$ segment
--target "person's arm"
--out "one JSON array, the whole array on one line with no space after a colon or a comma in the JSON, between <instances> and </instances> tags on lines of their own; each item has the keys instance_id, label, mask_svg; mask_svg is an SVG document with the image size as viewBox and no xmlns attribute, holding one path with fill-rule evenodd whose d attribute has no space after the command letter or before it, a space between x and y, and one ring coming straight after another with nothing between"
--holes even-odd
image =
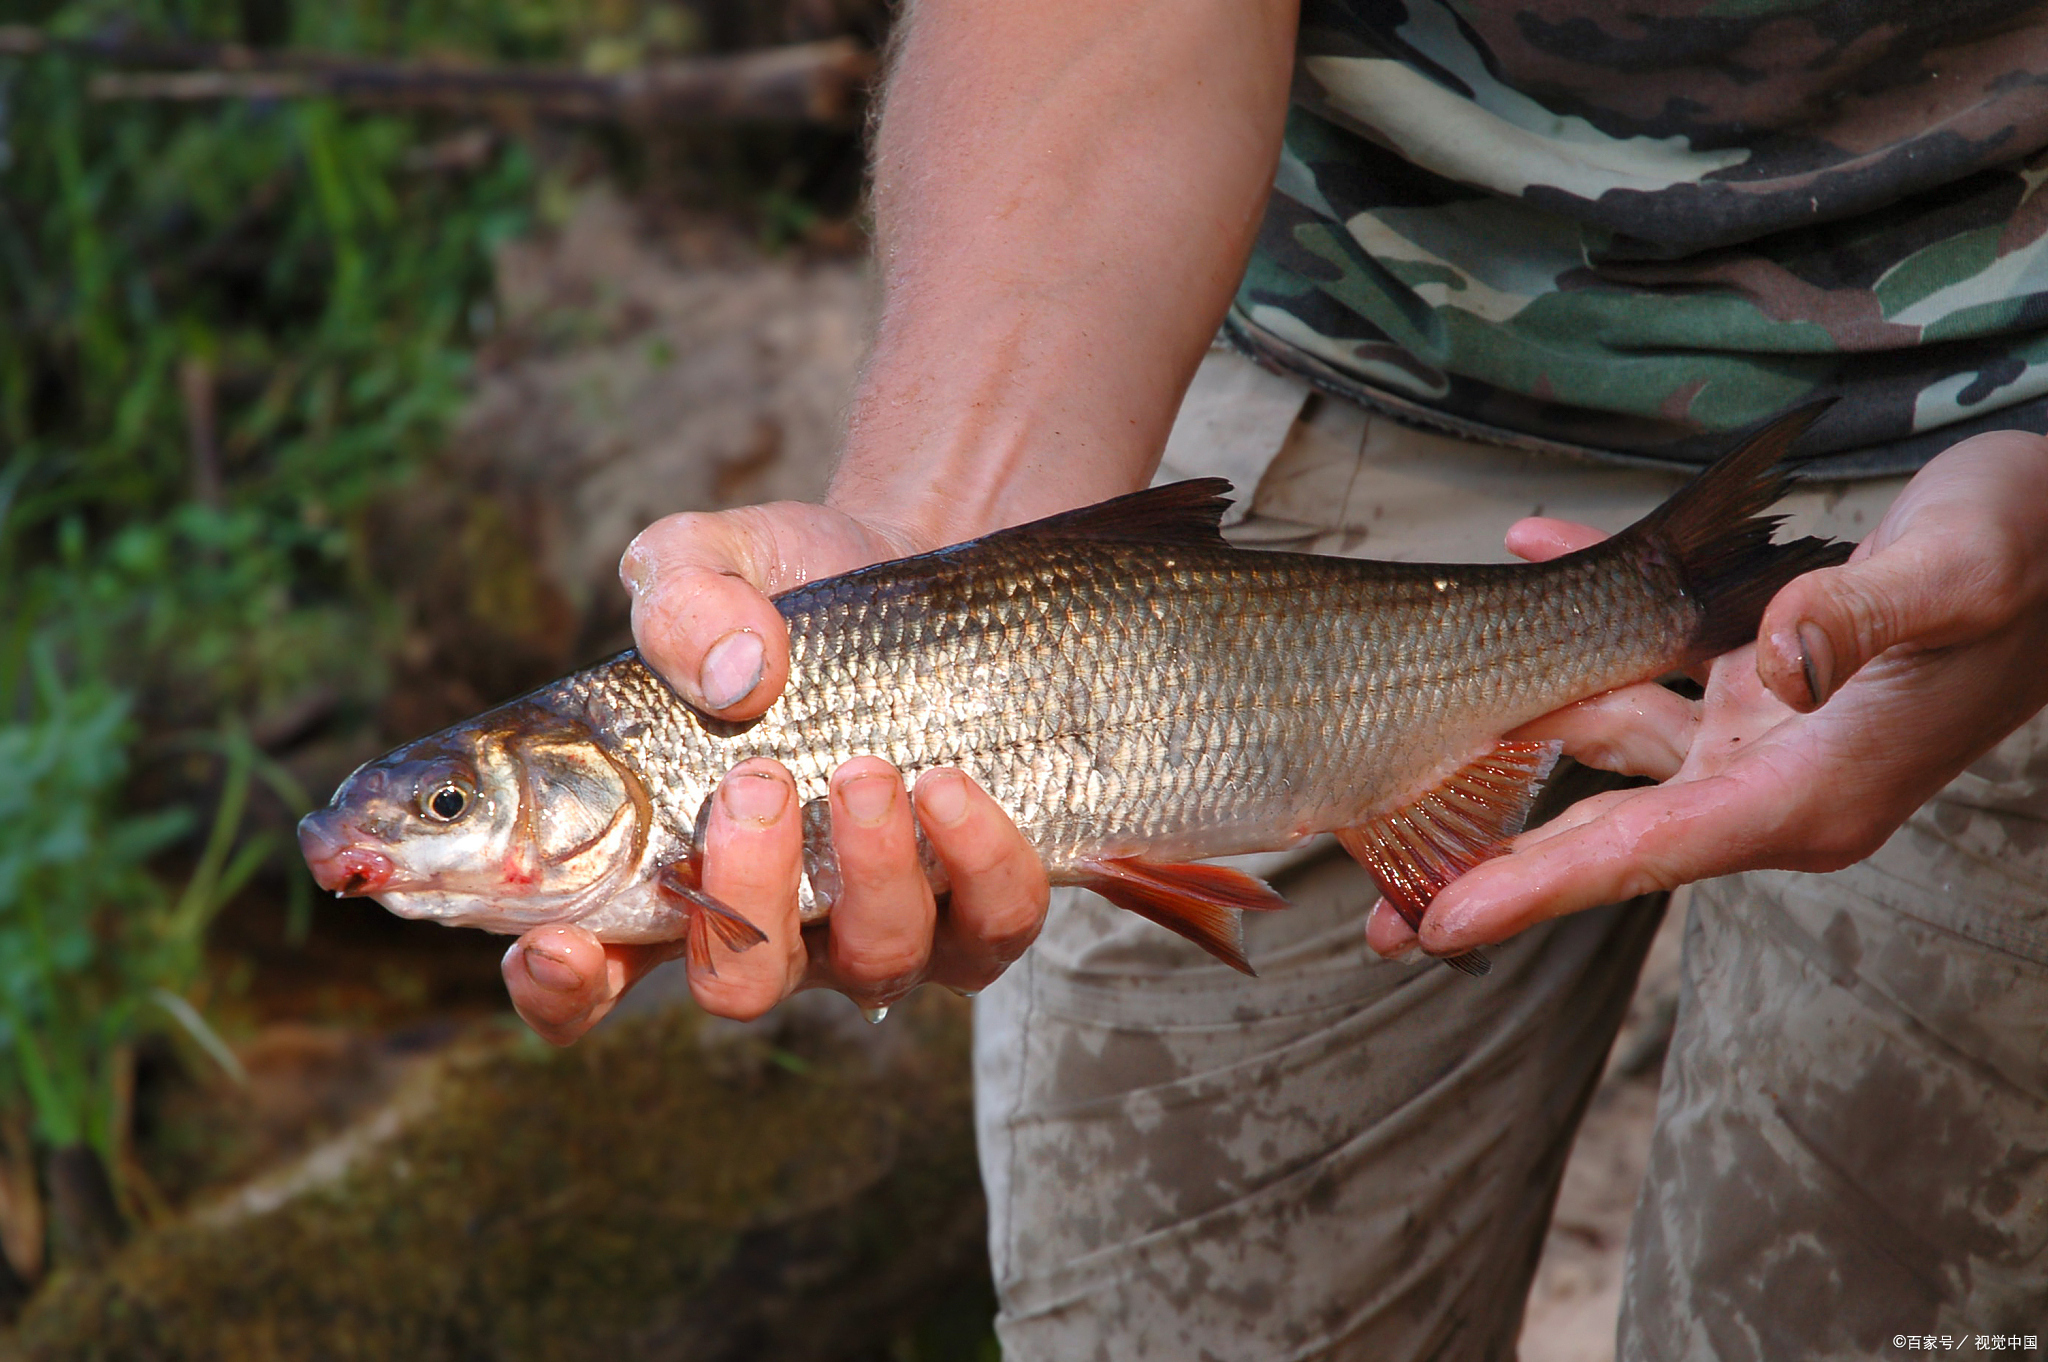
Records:
<instances>
[{"instance_id":1,"label":"person's arm","mask_svg":"<svg viewBox=\"0 0 2048 1362\"><path fill-rule=\"evenodd\" d=\"M1447 955L1503 939L1547 918L1749 868L1831 871L1871 854L1929 797L2048 702L2048 440L2021 431L1975 436L1942 453L1916 476L1848 564L1799 577L1773 598L1753 644L1716 660L1697 705L1653 685L1611 692L1538 721L1523 732L1560 738L1581 761L1664 782L1588 799L1519 839L1512 854L1484 864L1449 886L1430 907L1419 936L1424 949ZM1597 532L1555 521L1529 520L1510 531L1509 547L1528 558L1550 558L1600 538ZM1367 939L1382 954L1398 953L1416 940L1389 906L1378 906Z\"/></svg>"},{"instance_id":2,"label":"person's arm","mask_svg":"<svg viewBox=\"0 0 2048 1362\"><path fill-rule=\"evenodd\" d=\"M1293 3L1013 4L963 0L914 7L888 92L876 150L874 199L886 301L830 502L918 542L943 543L1141 487L1155 465L1182 394L1240 278L1273 180L1290 78L1295 19Z\"/></svg>"},{"instance_id":3,"label":"person's arm","mask_svg":"<svg viewBox=\"0 0 2048 1362\"><path fill-rule=\"evenodd\" d=\"M963 539L1143 486L1156 463L1176 408L1243 271L1276 165L1291 73L1295 4L1209 0L1127 5L926 0L906 14L879 130L874 201L884 300L875 343L854 399L845 448L825 506L778 505L668 518L642 532L622 564L641 653L695 705L736 720L764 712L788 679L788 637L768 595L820 576ZM833 778L834 838L846 886L822 941L797 930L798 818L787 772L754 762L727 780L711 821L704 885L764 929L770 940L740 955L718 949L715 974L692 970L692 988L707 1010L737 1018L759 1015L796 988L825 983L866 1002L887 1002L926 978L971 990L996 976L1036 933L1047 891L1034 854L986 795L952 774L926 773L911 800L886 762L863 758ZM663 951L603 947L578 928L531 932L507 953L504 972L515 1003L541 1034L559 1042L581 1035ZM913 806L955 886L942 923L914 858Z\"/></svg>"}]
</instances>

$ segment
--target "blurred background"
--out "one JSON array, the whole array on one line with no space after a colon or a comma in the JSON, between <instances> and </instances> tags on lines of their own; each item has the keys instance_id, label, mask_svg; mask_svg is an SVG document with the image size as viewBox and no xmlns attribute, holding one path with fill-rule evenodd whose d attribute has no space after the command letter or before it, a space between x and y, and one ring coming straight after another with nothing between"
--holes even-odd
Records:
<instances>
[{"instance_id":1,"label":"blurred background","mask_svg":"<svg viewBox=\"0 0 2048 1362\"><path fill-rule=\"evenodd\" d=\"M703 1019L662 975L574 1050L551 1051L510 1016L497 975L502 939L397 920L369 901L320 899L298 861L291 826L359 762L629 643L615 561L630 536L661 513L820 494L873 305L861 208L865 98L890 16L882 0L5 0L0 11L0 1357L188 1359L994 1359L967 1086L965 1004L930 990L870 1029L845 999L809 994L753 1026ZM1669 1004L1652 988L1603 1088L1533 1305L1525 1358L1597 1358L1611 1349L1613 1279Z\"/></svg>"},{"instance_id":2,"label":"blurred background","mask_svg":"<svg viewBox=\"0 0 2048 1362\"><path fill-rule=\"evenodd\" d=\"M629 643L614 564L630 534L663 512L819 493L871 306L859 209L865 88L888 16L871 0L128 0L0 6L0 815L0 1305L10 1350L41 1358L970 1358L994 1354L966 1096L964 1007L942 994L869 1029L843 999L820 998L753 1028L706 1024L659 989L585 1045L556 1053L525 1034L504 1006L496 938L396 920L367 900L316 900L289 833L355 763Z\"/></svg>"}]
</instances>

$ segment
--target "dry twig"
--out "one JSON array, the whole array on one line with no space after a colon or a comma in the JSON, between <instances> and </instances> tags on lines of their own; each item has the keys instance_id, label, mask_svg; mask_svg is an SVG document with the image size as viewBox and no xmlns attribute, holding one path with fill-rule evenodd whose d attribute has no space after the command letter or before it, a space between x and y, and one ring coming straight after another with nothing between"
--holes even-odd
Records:
<instances>
[{"instance_id":1,"label":"dry twig","mask_svg":"<svg viewBox=\"0 0 2048 1362\"><path fill-rule=\"evenodd\" d=\"M368 62L308 52L266 52L233 45L172 44L111 38L55 39L29 26L0 26L0 55L26 55L56 50L112 62L188 69L109 72L95 76L88 87L93 98L192 101L235 99L277 100L329 95L363 104L469 110L509 105L550 117L646 123L681 120L846 123L856 117L863 93L876 68L876 56L850 37L735 54L669 61L614 75L596 75L565 68Z\"/></svg>"}]
</instances>

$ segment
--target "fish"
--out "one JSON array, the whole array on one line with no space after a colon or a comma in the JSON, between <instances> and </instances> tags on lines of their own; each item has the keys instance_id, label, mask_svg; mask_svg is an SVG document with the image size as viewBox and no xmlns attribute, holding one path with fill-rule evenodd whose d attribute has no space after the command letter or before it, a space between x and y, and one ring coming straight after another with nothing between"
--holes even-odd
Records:
<instances>
[{"instance_id":1,"label":"fish","mask_svg":"<svg viewBox=\"0 0 2048 1362\"><path fill-rule=\"evenodd\" d=\"M1081 885L1177 933L1247 974L1241 914L1287 906L1267 883L1210 859L1283 848L1332 832L1412 927L1445 884L1508 847L1560 753L1559 743L1503 736L1569 703L1695 666L1752 639L1769 598L1797 575L1844 561L1853 545L1814 537L1774 544L1789 446L1819 412L1810 406L1770 423L1618 536L1547 562L1521 565L1405 564L1233 548L1219 530L1230 484L1203 478L1149 489L930 552L806 583L773 599L790 632L791 668L785 691L758 720L733 723L693 709L631 650L362 765L298 831L315 880L339 895L371 895L397 914L508 933L575 922L606 942L678 942L696 965L713 968L713 940L740 951L766 939L758 927L702 889L702 846L713 793L731 766L763 756L789 768L804 806L803 920L825 919L838 892L827 793L830 772L853 755L882 755L906 776L956 766L981 784L1022 830L1054 883ZM943 867L919 841L935 893L946 893ZM1486 957L1473 951L1445 962L1478 975Z\"/></svg>"}]
</instances>

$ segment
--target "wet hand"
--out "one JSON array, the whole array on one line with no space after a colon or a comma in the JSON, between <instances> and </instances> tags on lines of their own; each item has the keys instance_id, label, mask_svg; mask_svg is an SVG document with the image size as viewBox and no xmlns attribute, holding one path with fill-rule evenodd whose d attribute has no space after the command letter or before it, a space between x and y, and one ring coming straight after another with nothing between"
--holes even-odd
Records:
<instances>
[{"instance_id":1,"label":"wet hand","mask_svg":"<svg viewBox=\"0 0 2048 1362\"><path fill-rule=\"evenodd\" d=\"M885 532L829 507L789 502L711 513L686 513L664 517L638 535L622 557L619 576L632 597L632 628L641 656L694 707L739 722L760 716L779 695L789 675L789 644L786 626L769 597L817 579L920 550Z\"/></svg>"},{"instance_id":2,"label":"wet hand","mask_svg":"<svg viewBox=\"0 0 2048 1362\"><path fill-rule=\"evenodd\" d=\"M971 992L991 981L1029 945L1043 917L1048 891L1040 861L1008 818L985 793L957 771L927 771L909 792L889 763L864 757L844 764L831 779L832 834L844 887L827 922L804 928L795 895L802 862L800 805L789 773L771 760L742 763L722 781L707 831L701 887L764 931L767 941L740 953L714 942L708 967L690 966L690 985L699 1003L716 1015L752 1019L802 987L835 987L866 1006L886 1005L927 979ZM790 670L787 630L768 597L784 589L923 547L828 507L785 503L720 513L671 516L642 532L622 560L621 575L632 592L634 633L642 655L695 706L733 720L757 717L778 697ZM569 1044L601 1020L640 977L683 952L682 941L643 946L608 945L570 924L529 931L508 952L501 967L515 1007L540 1035L556 1044ZM952 888L943 912L935 901L915 849L914 817L947 872Z\"/></svg>"},{"instance_id":3,"label":"wet hand","mask_svg":"<svg viewBox=\"0 0 2048 1362\"><path fill-rule=\"evenodd\" d=\"M1561 738L1568 753L1595 766L1656 778L1660 785L1597 796L1517 839L1512 853L1478 867L1437 896L1420 933L1423 949L1445 955L1507 938L1543 919L1750 868L1832 871L1870 855L1928 798L2048 700L2048 441L2013 431L1966 440L1929 463L1847 564L1799 577L1773 598L1754 643L1713 661L1699 703L1654 686L1628 687L1546 716L1515 736ZM1509 548L1538 561L1596 541L1598 532L1554 521L1529 520L1510 531ZM1414 945L1415 938L1383 902L1368 924L1368 942L1383 955Z\"/></svg>"}]
</instances>

